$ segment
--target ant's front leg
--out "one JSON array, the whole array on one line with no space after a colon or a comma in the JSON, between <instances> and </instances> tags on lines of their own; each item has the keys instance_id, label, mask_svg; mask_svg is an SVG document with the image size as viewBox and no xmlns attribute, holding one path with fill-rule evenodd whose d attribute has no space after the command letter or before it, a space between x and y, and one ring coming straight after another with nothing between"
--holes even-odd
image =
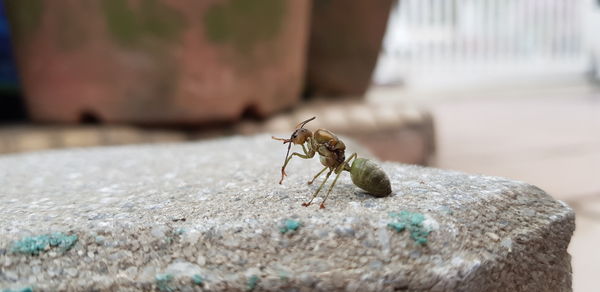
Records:
<instances>
[{"instance_id":1,"label":"ant's front leg","mask_svg":"<svg viewBox=\"0 0 600 292\"><path fill-rule=\"evenodd\" d=\"M294 155L304 159L308 159L312 157L295 152L291 154L285 162L281 169L281 179L279 183L280 184L282 184L284 177L287 176L285 169L287 165Z\"/></svg>"},{"instance_id":2,"label":"ant's front leg","mask_svg":"<svg viewBox=\"0 0 600 292\"><path fill-rule=\"evenodd\" d=\"M315 151L310 147L309 146L310 151L307 151L303 144L301 144L304 154L305 155L296 152L292 153L286 160L283 165L281 169L281 179L279 183L280 184L282 184L284 178L287 174L285 173L285 169L287 165L292 158L293 156L297 156L303 159L309 159L314 157L315 153Z\"/></svg>"}]
</instances>

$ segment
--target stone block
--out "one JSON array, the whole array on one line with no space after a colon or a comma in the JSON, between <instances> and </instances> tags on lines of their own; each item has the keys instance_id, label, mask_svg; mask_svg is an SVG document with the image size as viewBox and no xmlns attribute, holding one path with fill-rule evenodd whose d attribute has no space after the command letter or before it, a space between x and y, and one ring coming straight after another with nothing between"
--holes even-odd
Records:
<instances>
[{"instance_id":1,"label":"stone block","mask_svg":"<svg viewBox=\"0 0 600 292\"><path fill-rule=\"evenodd\" d=\"M8 150L10 151L34 151L43 150L55 147L56 143L53 135L42 129L42 130L37 129L32 131L20 131L14 132L12 136L8 138L10 139Z\"/></svg>"},{"instance_id":2,"label":"stone block","mask_svg":"<svg viewBox=\"0 0 600 292\"><path fill-rule=\"evenodd\" d=\"M55 128L54 131L60 142L60 146L65 148L74 147L87 147L101 145L103 141L102 140L101 129L98 127L91 127L77 127Z\"/></svg>"},{"instance_id":3,"label":"stone block","mask_svg":"<svg viewBox=\"0 0 600 292\"><path fill-rule=\"evenodd\" d=\"M198 143L141 145L43 152L0 156L0 177L2 209L0 218L0 289L17 289L86 291L144 290L277 291L569 291L571 287L571 266L567 247L574 229L574 213L565 203L555 200L539 188L519 181L392 163L380 163L390 178L393 192L389 197L374 198L352 184L348 174L342 174L323 210L317 204L307 207L301 206L318 187L305 182L321 169L318 160L293 159L287 170L288 176L282 185L277 184L286 148L266 135L245 138L235 137ZM27 252L30 244L39 254ZM350 152L355 148L350 141L346 141Z\"/></svg>"},{"instance_id":4,"label":"stone block","mask_svg":"<svg viewBox=\"0 0 600 292\"><path fill-rule=\"evenodd\" d=\"M177 130L146 129L127 126L74 126L70 125L56 126L20 125L18 126L7 126L0 128L0 153L22 152L37 151L58 148L87 147L125 144L177 142L188 140L189 138L185 131Z\"/></svg>"}]
</instances>

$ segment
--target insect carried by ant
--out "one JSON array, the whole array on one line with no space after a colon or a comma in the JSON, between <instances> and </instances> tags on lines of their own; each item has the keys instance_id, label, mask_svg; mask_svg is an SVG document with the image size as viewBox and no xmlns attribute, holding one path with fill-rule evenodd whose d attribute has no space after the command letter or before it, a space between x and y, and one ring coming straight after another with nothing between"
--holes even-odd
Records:
<instances>
[{"instance_id":1,"label":"insect carried by ant","mask_svg":"<svg viewBox=\"0 0 600 292\"><path fill-rule=\"evenodd\" d=\"M286 174L285 169L290 160L295 156L305 159L310 159L319 153L319 159L324 168L315 175L312 180L308 181L308 184L312 184L321 174L328 170L326 177L308 202L301 204L304 206L309 206L321 190L332 173L336 175L325 197L321 203L319 208L325 208L324 203L335 185L339 177L343 171L349 171L354 184L373 196L382 197L389 195L391 192L391 185L388 177L384 171L374 162L368 159L358 157L356 153L352 154L346 160L345 155L346 146L338 137L329 130L319 129L313 133L308 129L303 127L308 123L317 117L313 117L298 124L290 139L271 137L276 140L281 141L285 144L289 144L284 163L281 169L281 179L279 183L281 185ZM296 152L289 155L292 143L301 145L304 154Z\"/></svg>"}]
</instances>

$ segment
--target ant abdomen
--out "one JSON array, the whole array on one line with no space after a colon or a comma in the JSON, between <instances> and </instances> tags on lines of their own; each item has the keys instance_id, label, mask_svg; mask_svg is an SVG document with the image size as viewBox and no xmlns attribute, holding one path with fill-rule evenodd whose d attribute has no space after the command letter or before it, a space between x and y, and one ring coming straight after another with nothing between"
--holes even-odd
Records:
<instances>
[{"instance_id":1,"label":"ant abdomen","mask_svg":"<svg viewBox=\"0 0 600 292\"><path fill-rule=\"evenodd\" d=\"M350 167L351 178L354 184L369 193L377 197L383 197L389 195L391 192L391 185L388 177L381 167L371 160L363 158L356 158L353 162L351 168Z\"/></svg>"}]
</instances>

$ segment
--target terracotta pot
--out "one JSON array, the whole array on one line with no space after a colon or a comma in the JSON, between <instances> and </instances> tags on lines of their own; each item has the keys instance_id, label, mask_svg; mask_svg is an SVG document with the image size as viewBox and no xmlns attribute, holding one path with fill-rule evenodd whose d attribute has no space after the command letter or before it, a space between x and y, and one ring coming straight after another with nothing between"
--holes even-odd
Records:
<instances>
[{"instance_id":1,"label":"terracotta pot","mask_svg":"<svg viewBox=\"0 0 600 292\"><path fill-rule=\"evenodd\" d=\"M389 14L393 0L383 0L369 1L361 0L315 0L312 9L311 33L309 41L309 53L307 69L307 91L309 95L344 96L352 96L363 95L371 82L371 76L377 61L380 52Z\"/></svg>"},{"instance_id":2,"label":"terracotta pot","mask_svg":"<svg viewBox=\"0 0 600 292\"><path fill-rule=\"evenodd\" d=\"M293 105L298 101L303 79L310 3L306 1L263 0L259 1L235 0L113 0L91 1L69 0L6 0L6 6L15 40L16 55L30 115L36 121L68 122L89 121L114 122L130 122L144 124L203 123L237 120L245 111L261 117Z\"/></svg>"}]
</instances>

